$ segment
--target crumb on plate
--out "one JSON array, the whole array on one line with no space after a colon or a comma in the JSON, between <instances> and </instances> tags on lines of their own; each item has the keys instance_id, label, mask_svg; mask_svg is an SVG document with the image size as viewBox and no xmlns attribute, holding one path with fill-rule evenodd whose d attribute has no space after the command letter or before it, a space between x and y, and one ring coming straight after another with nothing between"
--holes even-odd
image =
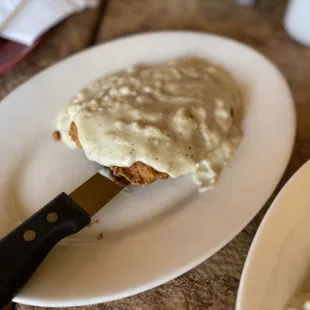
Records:
<instances>
[{"instance_id":1,"label":"crumb on plate","mask_svg":"<svg viewBox=\"0 0 310 310\"><path fill-rule=\"evenodd\" d=\"M55 141L57 141L61 140L61 133L58 131L54 131L53 133L53 137Z\"/></svg>"}]
</instances>

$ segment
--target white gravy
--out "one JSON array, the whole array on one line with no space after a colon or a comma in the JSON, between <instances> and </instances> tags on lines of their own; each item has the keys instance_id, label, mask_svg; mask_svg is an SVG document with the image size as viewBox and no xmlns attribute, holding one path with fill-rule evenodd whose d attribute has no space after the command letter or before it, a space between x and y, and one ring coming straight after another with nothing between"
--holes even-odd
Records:
<instances>
[{"instance_id":1,"label":"white gravy","mask_svg":"<svg viewBox=\"0 0 310 310\"><path fill-rule=\"evenodd\" d=\"M166 173L173 178L186 174L191 174L201 190L207 190L214 186L223 167L232 157L241 140L239 125L242 112L242 103L239 89L229 73L220 68L200 58L192 57L187 57L162 64L149 66L139 65L127 70L106 77L97 81L77 94L58 118L57 127L61 134L65 143L72 147L72 143L68 135L70 123L74 121L76 125L80 142L88 159L95 161L105 166L112 166L127 167L138 161L145 163L158 171Z\"/></svg>"}]
</instances>

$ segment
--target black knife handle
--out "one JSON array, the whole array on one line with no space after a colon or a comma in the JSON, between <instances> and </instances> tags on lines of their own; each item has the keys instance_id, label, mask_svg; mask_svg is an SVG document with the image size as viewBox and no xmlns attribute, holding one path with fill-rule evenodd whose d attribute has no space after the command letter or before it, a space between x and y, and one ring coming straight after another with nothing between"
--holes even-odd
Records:
<instances>
[{"instance_id":1,"label":"black knife handle","mask_svg":"<svg viewBox=\"0 0 310 310\"><path fill-rule=\"evenodd\" d=\"M66 194L62 193L37 212L2 239L0 241L0 309L12 300L14 297L26 283L48 253L59 241L65 237L76 233L89 224L91 219L89 214L80 207Z\"/></svg>"}]
</instances>

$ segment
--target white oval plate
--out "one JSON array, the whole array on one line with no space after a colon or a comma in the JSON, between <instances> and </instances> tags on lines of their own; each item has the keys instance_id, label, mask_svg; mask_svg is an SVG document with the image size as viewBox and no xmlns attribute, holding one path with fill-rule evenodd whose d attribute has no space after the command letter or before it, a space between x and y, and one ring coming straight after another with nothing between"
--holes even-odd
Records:
<instances>
[{"instance_id":1,"label":"white oval plate","mask_svg":"<svg viewBox=\"0 0 310 310\"><path fill-rule=\"evenodd\" d=\"M208 34L188 32L162 32L129 37L95 47L67 59L44 71L17 89L0 104L0 139L1 143L0 180L0 236L2 236L24 219L62 191L70 192L97 170L99 166L86 160L81 151L73 151L51 138L52 121L71 96L95 79L137 63L157 63L185 55L197 55L224 66L234 75L244 93L247 111L243 125L244 139L230 168L225 169L217 188L204 194L197 194L197 190L190 177L158 182L148 187L133 187L131 193L122 193L95 216L100 222L63 242L55 248L19 295L15 298L16 302L41 306L74 306L98 303L124 297L155 287L180 275L202 262L228 243L256 214L271 194L284 171L291 153L295 132L295 115L291 94L283 77L271 63L257 52L235 41ZM102 241L95 238L101 231L104 236Z\"/></svg>"},{"instance_id":2,"label":"white oval plate","mask_svg":"<svg viewBox=\"0 0 310 310\"><path fill-rule=\"evenodd\" d=\"M309 264L310 260L310 192L309 188L310 180L310 160L298 170L298 171L288 182L275 199L262 222L255 237L249 252L242 275L238 294L236 310L283 310L289 299L297 289L310 292Z\"/></svg>"}]
</instances>

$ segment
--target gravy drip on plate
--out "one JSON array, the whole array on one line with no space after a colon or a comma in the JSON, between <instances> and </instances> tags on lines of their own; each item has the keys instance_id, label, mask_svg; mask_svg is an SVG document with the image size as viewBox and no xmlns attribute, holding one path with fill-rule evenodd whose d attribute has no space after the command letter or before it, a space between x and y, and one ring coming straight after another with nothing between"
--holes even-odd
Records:
<instances>
[{"instance_id":1,"label":"gravy drip on plate","mask_svg":"<svg viewBox=\"0 0 310 310\"><path fill-rule=\"evenodd\" d=\"M167 173L173 178L186 174L191 174L201 190L206 190L214 186L223 167L232 157L241 140L239 125L242 109L242 103L239 89L230 74L219 67L211 64L203 59L195 57L188 57L157 65L138 65L128 70L111 75L97 81L77 94L58 118L58 129L67 144L72 147L72 142L68 136L70 123L74 121L77 127L79 140L88 158L105 166L129 167L135 162L140 161L152 167L158 171Z\"/></svg>"}]
</instances>

